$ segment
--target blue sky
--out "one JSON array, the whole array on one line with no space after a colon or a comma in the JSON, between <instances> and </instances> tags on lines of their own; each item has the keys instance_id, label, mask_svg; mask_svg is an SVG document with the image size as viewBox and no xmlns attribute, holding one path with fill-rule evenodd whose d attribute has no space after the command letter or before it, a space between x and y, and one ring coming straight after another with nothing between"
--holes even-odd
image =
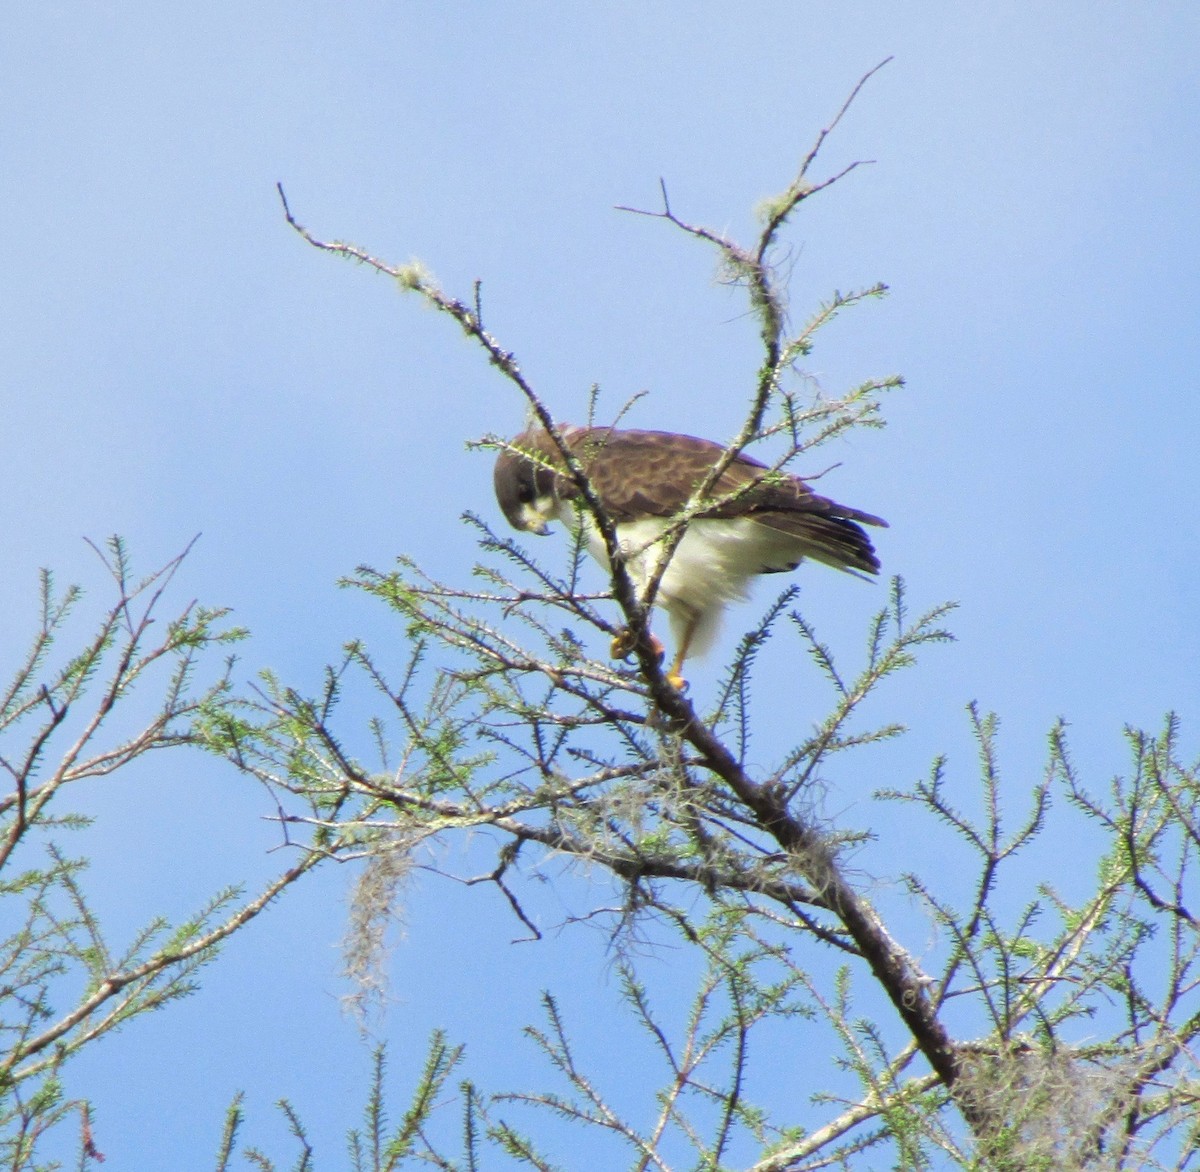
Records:
<instances>
[{"instance_id":1,"label":"blue sky","mask_svg":"<svg viewBox=\"0 0 1200 1172\"><path fill-rule=\"evenodd\" d=\"M356 631L394 638L385 618L332 584L360 562L385 567L402 550L444 575L463 574L475 555L460 512L492 514L489 459L464 441L522 424L515 395L449 327L380 279L309 250L283 223L273 185L281 180L302 223L399 263L420 256L452 293L482 278L487 320L561 418L579 417L594 382L614 408L642 390L635 423L725 438L739 423L756 362L754 332L736 293L713 282L713 257L657 222L616 212L613 205L655 206L661 176L680 215L747 238L756 201L785 185L814 136L865 70L892 55L826 147L826 166L874 160L805 208L790 232L797 318L831 292L885 280L893 293L824 332L808 367L829 390L899 371L909 383L888 405L889 428L843 443L826 491L892 522L879 543L886 571L905 575L916 607L957 598L956 646L937 651L893 700L914 733L829 811L869 821L871 789L908 780L942 749L968 765L967 701L1000 711L1016 787L1032 785L1049 723L1063 714L1098 785L1122 765L1119 730L1179 708L1195 745L1199 537L1195 503L1199 352L1200 12L1192 2L1090 6L785 3L435 5L430 3L126 5L45 1L9 12L0 46L0 194L6 253L0 287L0 517L4 662L11 663L33 629L37 567L102 588L84 537L123 533L143 567L164 561L201 532L178 595L231 606L256 637L243 650L245 675L266 664L304 685ZM79 1069L80 1090L96 1097L100 1146L125 1168L152 1131L164 1167L207 1168L225 1101L242 1087L260 1123L274 1097L291 1096L334 1154L358 1096L366 1055L335 1003L345 871L316 880L234 945L193 1001L102 1046ZM204 761L145 769L92 795L97 882L113 915L137 924L168 900L181 912L221 883L274 869L265 798ZM478 1078L506 1060L542 986L569 973L569 939L518 948L485 896L426 881L413 890L406 936L395 951L394 1064L436 1023L468 1043ZM834 641L853 649L877 595L819 569L802 577L804 610ZM589 997L613 994L598 945L599 971L582 979ZM693 674L698 695L718 676L718 656ZM750 606L731 619L726 647L757 613ZM496 991L484 1015L470 969Z\"/></svg>"}]
</instances>

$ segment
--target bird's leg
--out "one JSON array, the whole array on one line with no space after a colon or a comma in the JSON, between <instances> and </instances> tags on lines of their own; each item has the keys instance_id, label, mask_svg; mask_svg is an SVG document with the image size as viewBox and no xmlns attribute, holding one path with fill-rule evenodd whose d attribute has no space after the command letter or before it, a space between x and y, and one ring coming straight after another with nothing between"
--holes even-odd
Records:
<instances>
[{"instance_id":1,"label":"bird's leg","mask_svg":"<svg viewBox=\"0 0 1200 1172\"><path fill-rule=\"evenodd\" d=\"M682 666L686 658L699 620L693 622L686 628L671 666L665 677L668 683L679 691L687 690L687 682L681 674ZM610 646L610 654L613 659L626 660L632 655L636 642L636 637L629 625L620 629L614 637ZM652 632L648 632L648 637L654 653L661 663L665 655L665 646Z\"/></svg>"},{"instance_id":2,"label":"bird's leg","mask_svg":"<svg viewBox=\"0 0 1200 1172\"><path fill-rule=\"evenodd\" d=\"M683 634L675 657L670 669L666 674L666 679L673 687L682 692L687 689L687 682L681 674L683 664L686 658L698 624L698 619L688 624Z\"/></svg>"},{"instance_id":3,"label":"bird's leg","mask_svg":"<svg viewBox=\"0 0 1200 1172\"><path fill-rule=\"evenodd\" d=\"M611 641L610 654L613 659L628 660L632 654L636 643L636 636L632 628L625 626L620 629ZM665 654L665 648L661 641L651 632L647 632L650 644L654 653L660 661Z\"/></svg>"},{"instance_id":4,"label":"bird's leg","mask_svg":"<svg viewBox=\"0 0 1200 1172\"><path fill-rule=\"evenodd\" d=\"M676 657L671 668L667 673L665 677L668 683L677 690L682 692L687 689L687 681L682 677L681 672L683 661L685 657L682 651Z\"/></svg>"}]
</instances>

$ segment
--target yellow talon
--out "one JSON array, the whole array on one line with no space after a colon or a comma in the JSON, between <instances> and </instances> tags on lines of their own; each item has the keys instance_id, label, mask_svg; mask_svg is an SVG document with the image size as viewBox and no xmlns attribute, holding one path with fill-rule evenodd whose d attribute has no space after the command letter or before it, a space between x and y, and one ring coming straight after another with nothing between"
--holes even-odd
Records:
<instances>
[{"instance_id":1,"label":"yellow talon","mask_svg":"<svg viewBox=\"0 0 1200 1172\"><path fill-rule=\"evenodd\" d=\"M610 648L610 654L613 659L628 660L632 654L636 645L636 636L630 627L623 627L613 638ZM649 633L649 640L654 654L661 660L665 653L665 649L661 641L653 633Z\"/></svg>"},{"instance_id":2,"label":"yellow talon","mask_svg":"<svg viewBox=\"0 0 1200 1172\"><path fill-rule=\"evenodd\" d=\"M632 655L636 645L636 637L630 627L622 627L611 641L610 652L612 658L627 661ZM687 681L680 675L685 654L680 653L665 676L666 681L678 691L683 692L688 688ZM649 633L649 640L654 653L661 663L665 655L665 647L653 633Z\"/></svg>"}]
</instances>

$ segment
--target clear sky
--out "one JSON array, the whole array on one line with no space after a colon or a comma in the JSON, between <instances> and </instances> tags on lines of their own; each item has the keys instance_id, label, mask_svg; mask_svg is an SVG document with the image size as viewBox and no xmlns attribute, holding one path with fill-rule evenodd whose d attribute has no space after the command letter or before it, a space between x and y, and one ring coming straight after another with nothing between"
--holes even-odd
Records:
<instances>
[{"instance_id":1,"label":"clear sky","mask_svg":"<svg viewBox=\"0 0 1200 1172\"><path fill-rule=\"evenodd\" d=\"M302 223L399 263L418 256L458 295L482 278L487 320L561 418L579 417L594 382L613 408L641 390L635 424L727 438L740 421L757 356L739 295L714 283L712 257L661 223L620 213L613 205L655 206L662 177L681 216L748 237L755 202L786 185L803 153L864 71L893 54L826 147L828 168L874 159L802 211L790 233L797 318L833 290L886 281L892 297L857 311L823 334L808 366L829 390L899 371L909 382L888 404L889 429L843 443L824 489L892 522L878 542L886 571L905 575L916 607L957 598L957 645L936 652L895 699L914 734L830 810L866 820L870 790L911 780L939 750L971 759L963 707L972 698L1002 714L1014 786L1025 791L1040 770L1042 736L1062 714L1098 786L1122 764L1119 729L1180 709L1191 746L1200 727L1195 448L1200 431L1200 10L1193 1L1091 5L745 2L442 5L404 1L181 4L47 1L10 7L0 39L0 468L0 648L8 665L33 631L37 567L102 587L86 537L123 533L142 567L163 562L201 532L178 595L231 606L256 636L242 651L245 677L264 664L307 686L350 634L396 637L385 618L333 584L363 561L385 569L401 550L443 575L463 574L475 555L462 510L492 515L490 459L464 441L521 426L522 404L451 328L378 278L309 249L283 223L273 184L281 180ZM231 948L196 999L101 1046L79 1069L77 1091L95 1096L99 1144L116 1168L134 1167L151 1140L164 1168L208 1168L225 1102L244 1087L260 1143L272 1143L271 1100L293 1098L334 1167L367 1071L366 1052L337 1006L337 953L346 870L299 891ZM99 820L90 843L106 907L131 929L162 907L181 913L222 883L274 869L266 797L204 761L119 778L88 800ZM429 880L414 886L387 1025L397 1077L433 1024L468 1044L478 1079L508 1068L541 986L569 976L570 938L516 947L492 897ZM802 576L806 614L850 649L879 598L867 588L817 569ZM612 996L600 948L578 996ZM720 655L692 675L699 696L716 676ZM750 606L732 616L725 647L758 613Z\"/></svg>"}]
</instances>

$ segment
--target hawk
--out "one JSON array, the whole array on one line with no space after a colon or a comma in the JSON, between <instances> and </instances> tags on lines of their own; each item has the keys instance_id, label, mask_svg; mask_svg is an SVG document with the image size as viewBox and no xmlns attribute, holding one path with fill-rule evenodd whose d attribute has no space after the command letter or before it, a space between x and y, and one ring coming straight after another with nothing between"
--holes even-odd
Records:
<instances>
[{"instance_id":1,"label":"hawk","mask_svg":"<svg viewBox=\"0 0 1200 1172\"><path fill-rule=\"evenodd\" d=\"M879 561L863 525L887 526L884 520L818 495L800 478L771 469L747 455L737 454L709 492L711 503L691 519L660 580L655 601L667 611L677 653L667 678L676 687L684 686L680 671L687 656L704 652L714 640L725 605L746 597L751 580L759 574L793 571L806 557L848 572L878 573ZM633 586L643 598L660 553L659 539L727 450L719 444L688 435L666 432L563 425L558 428L568 449L579 462L614 529ZM589 553L610 570L603 538L592 517L572 504L581 495L553 441L544 429L533 428L516 437L498 456L493 477L499 508L514 528L545 536L553 519L569 524L579 515ZM632 648L628 631L613 640L613 657L625 657Z\"/></svg>"}]
</instances>

